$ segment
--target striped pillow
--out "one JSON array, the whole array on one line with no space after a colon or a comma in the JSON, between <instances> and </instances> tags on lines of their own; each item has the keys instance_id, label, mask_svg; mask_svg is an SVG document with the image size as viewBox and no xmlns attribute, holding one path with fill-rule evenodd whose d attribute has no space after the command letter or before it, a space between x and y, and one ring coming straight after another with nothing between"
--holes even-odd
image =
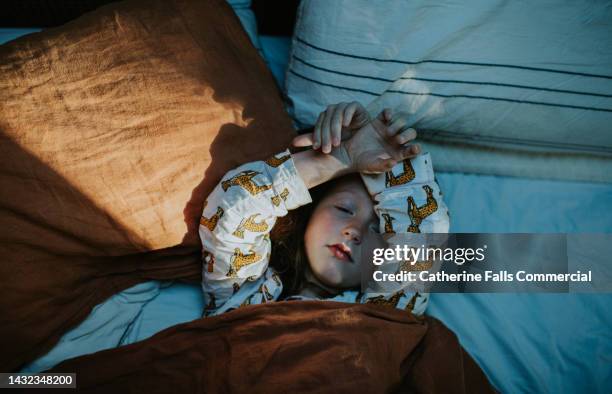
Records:
<instances>
[{"instance_id":1,"label":"striped pillow","mask_svg":"<svg viewBox=\"0 0 612 394\"><path fill-rule=\"evenodd\" d=\"M612 9L603 3L559 1L515 2L480 0L461 2L438 0L372 2L365 0L303 0L299 8L286 82L290 112L300 128L313 124L320 111L331 103L359 100L374 114L384 107L392 107L420 130L422 138L434 144L460 144L480 148L542 154L591 156L599 160L612 160L612 48ZM611 175L574 174L573 179L612 181ZM466 171L461 167L435 158L445 169Z\"/></svg>"}]
</instances>

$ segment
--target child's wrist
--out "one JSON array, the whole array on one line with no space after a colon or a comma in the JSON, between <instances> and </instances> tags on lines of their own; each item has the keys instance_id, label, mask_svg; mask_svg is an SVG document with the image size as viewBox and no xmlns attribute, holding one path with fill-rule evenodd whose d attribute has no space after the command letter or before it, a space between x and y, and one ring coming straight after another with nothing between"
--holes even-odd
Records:
<instances>
[{"instance_id":1,"label":"child's wrist","mask_svg":"<svg viewBox=\"0 0 612 394\"><path fill-rule=\"evenodd\" d=\"M345 149L339 147L334 149L328 155L311 149L298 152L292 155L294 164L299 175L309 189L320 184L354 171L351 163L350 158Z\"/></svg>"},{"instance_id":2,"label":"child's wrist","mask_svg":"<svg viewBox=\"0 0 612 394\"><path fill-rule=\"evenodd\" d=\"M355 172L354 166L351 159L346 146L345 143L341 143L338 147L332 150L331 154L337 159L339 163L341 163L342 168L342 172L345 174Z\"/></svg>"}]
</instances>

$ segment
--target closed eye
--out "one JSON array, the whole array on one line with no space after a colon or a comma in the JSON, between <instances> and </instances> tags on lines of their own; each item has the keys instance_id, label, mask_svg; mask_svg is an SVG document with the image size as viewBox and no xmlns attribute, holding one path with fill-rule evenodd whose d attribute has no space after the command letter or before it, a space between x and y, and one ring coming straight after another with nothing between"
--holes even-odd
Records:
<instances>
[{"instance_id":1,"label":"closed eye","mask_svg":"<svg viewBox=\"0 0 612 394\"><path fill-rule=\"evenodd\" d=\"M336 206L334 207L341 211L352 215L353 213L352 211L348 209L341 206Z\"/></svg>"}]
</instances>

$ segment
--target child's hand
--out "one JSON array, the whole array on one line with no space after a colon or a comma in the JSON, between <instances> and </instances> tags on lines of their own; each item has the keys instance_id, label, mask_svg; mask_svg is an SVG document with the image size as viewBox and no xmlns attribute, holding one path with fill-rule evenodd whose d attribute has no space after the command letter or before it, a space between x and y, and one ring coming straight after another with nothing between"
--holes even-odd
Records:
<instances>
[{"instance_id":1,"label":"child's hand","mask_svg":"<svg viewBox=\"0 0 612 394\"><path fill-rule=\"evenodd\" d=\"M342 142L351 136L353 131L359 130L370 122L370 118L365 108L359 102L353 102L349 103L341 103L328 106L326 110L321 113L318 118L312 133L301 135L293 139L293 146L311 146L315 150L321 148L322 153L330 153L333 147L338 147Z\"/></svg>"},{"instance_id":2,"label":"child's hand","mask_svg":"<svg viewBox=\"0 0 612 394\"><path fill-rule=\"evenodd\" d=\"M390 109L385 109L378 117L361 128L349 139L342 143L342 147L345 148L353 170L365 173L381 173L389 170L396 164L402 160L416 156L421 152L418 144L411 145L407 144L416 138L416 131L411 128L406 128L406 122L401 118L391 122L392 114Z\"/></svg>"}]
</instances>

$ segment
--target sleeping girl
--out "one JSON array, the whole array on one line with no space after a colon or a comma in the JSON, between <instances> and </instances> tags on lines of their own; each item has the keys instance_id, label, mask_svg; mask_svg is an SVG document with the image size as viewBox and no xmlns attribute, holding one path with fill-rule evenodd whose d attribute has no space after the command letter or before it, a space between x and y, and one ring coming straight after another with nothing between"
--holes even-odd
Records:
<instances>
[{"instance_id":1,"label":"sleeping girl","mask_svg":"<svg viewBox=\"0 0 612 394\"><path fill-rule=\"evenodd\" d=\"M301 150L296 153L280 152L267 160L245 164L226 174L207 199L199 227L202 244L204 314L217 315L242 306L289 299L326 299L345 302L388 304L418 314L423 313L427 304L427 294L412 283L397 290L383 292L359 286L371 265L374 249L406 244L407 233L445 233L448 229L448 213L435 180L429 154L420 154L419 146L413 143L417 133L387 110L371 120L365 109L357 103L332 105L320 115L313 132L296 137L293 144ZM158 296L162 283L149 281L125 290L97 306L79 326L65 334L52 350L23 368L22 372L41 372L66 359L139 341L170 326L199 318L200 309L152 320L144 330L140 328L144 305ZM202 306L198 291L197 309Z\"/></svg>"},{"instance_id":2,"label":"sleeping girl","mask_svg":"<svg viewBox=\"0 0 612 394\"><path fill-rule=\"evenodd\" d=\"M412 143L417 134L400 118L394 120L390 109L383 110L376 119L371 119L363 106L354 102L329 106L319 117L312 133L301 135L294 139L293 145L304 149L293 154L287 150L265 160L245 164L227 173L209 196L205 203L199 229L202 244L203 278L202 286L205 300L205 315L217 315L242 306L289 299L329 299L334 301L388 304L421 315L427 305L427 295L416 288L407 286L391 294L378 294L361 291L362 276L370 264L374 248L390 247L404 239L401 235L407 233L447 233L449 228L448 212L435 181L429 154L421 154L419 145Z\"/></svg>"}]
</instances>

